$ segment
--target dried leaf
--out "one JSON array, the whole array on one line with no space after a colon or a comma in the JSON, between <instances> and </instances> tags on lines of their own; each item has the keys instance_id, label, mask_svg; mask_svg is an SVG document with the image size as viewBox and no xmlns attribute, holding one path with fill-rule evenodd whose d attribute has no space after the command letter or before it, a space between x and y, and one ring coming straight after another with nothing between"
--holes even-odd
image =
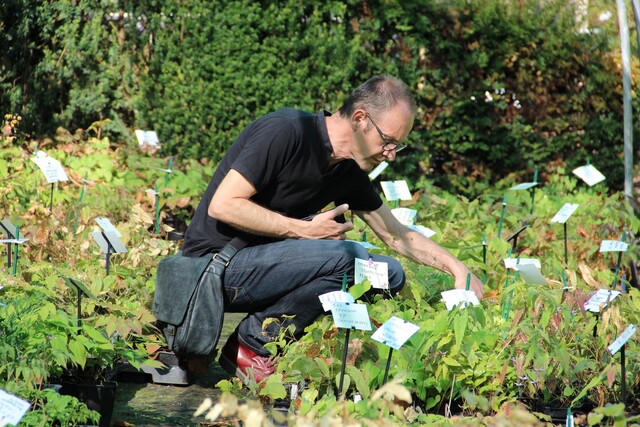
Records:
<instances>
[{"instance_id":1,"label":"dried leaf","mask_svg":"<svg viewBox=\"0 0 640 427\"><path fill-rule=\"evenodd\" d=\"M617 370L616 367L612 366L609 366L607 370L607 374L608 386L611 388L615 380L616 370Z\"/></svg>"},{"instance_id":2,"label":"dried leaf","mask_svg":"<svg viewBox=\"0 0 640 427\"><path fill-rule=\"evenodd\" d=\"M182 198L176 203L176 207L183 208L189 205L191 198L187 196L186 196Z\"/></svg>"},{"instance_id":3,"label":"dried leaf","mask_svg":"<svg viewBox=\"0 0 640 427\"><path fill-rule=\"evenodd\" d=\"M595 289L599 289L600 287L598 283L596 282L591 273L592 271L586 264L581 262L578 266L580 272L582 277L586 284Z\"/></svg>"}]
</instances>

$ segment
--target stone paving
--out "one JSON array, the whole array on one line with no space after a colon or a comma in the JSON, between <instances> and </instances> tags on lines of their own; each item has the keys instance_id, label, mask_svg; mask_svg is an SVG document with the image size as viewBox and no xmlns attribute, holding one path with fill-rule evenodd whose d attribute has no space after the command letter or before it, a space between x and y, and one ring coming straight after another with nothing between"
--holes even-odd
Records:
<instances>
[{"instance_id":1,"label":"stone paving","mask_svg":"<svg viewBox=\"0 0 640 427\"><path fill-rule=\"evenodd\" d=\"M215 387L216 382L230 377L215 361L209 368L208 373L188 386L161 385L150 382L150 377L141 375L120 376L118 380L118 386L115 406L112 418L112 426L129 427L147 427L196 426L205 421L203 417L194 418L193 414L205 398L209 397L214 400L220 393ZM243 318L245 314L225 314L225 323L218 349L222 348L228 336L235 328L238 322Z\"/></svg>"}]
</instances>

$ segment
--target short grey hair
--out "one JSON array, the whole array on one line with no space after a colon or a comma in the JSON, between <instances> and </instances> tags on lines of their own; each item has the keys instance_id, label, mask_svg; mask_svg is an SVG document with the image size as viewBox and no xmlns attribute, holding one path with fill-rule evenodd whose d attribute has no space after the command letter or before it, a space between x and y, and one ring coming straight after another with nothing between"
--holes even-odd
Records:
<instances>
[{"instance_id":1,"label":"short grey hair","mask_svg":"<svg viewBox=\"0 0 640 427\"><path fill-rule=\"evenodd\" d=\"M351 116L355 110L360 108L372 113L383 113L389 111L400 103L406 103L410 108L412 115L416 116L417 108L415 100L408 86L401 80L393 76L387 75L378 75L372 77L355 89L344 102L338 111L341 116L346 118Z\"/></svg>"}]
</instances>

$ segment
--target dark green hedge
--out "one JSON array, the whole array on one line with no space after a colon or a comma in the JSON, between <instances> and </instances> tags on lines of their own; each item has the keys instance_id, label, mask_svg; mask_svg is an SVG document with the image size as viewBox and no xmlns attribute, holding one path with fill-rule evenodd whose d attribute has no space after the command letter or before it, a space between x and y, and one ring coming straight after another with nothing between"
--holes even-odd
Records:
<instances>
[{"instance_id":1,"label":"dark green hedge","mask_svg":"<svg viewBox=\"0 0 640 427\"><path fill-rule=\"evenodd\" d=\"M131 131L134 127L157 130L168 154L192 157L208 157L216 162L244 125L258 116L283 106L335 110L350 90L373 74L385 72L402 77L415 91L420 109L409 148L392 168L394 173L415 180L424 175L443 186L473 196L510 172L521 172L530 178L534 168L544 169L549 162L564 161L572 168L589 160L606 174L611 188L623 188L623 148L621 79L615 19L603 25L599 33L579 34L567 1L452 0L394 1L185 1L176 0L108 1L63 0L50 2L7 0L0 10L0 40L3 45L0 80L0 112L24 115L22 131L38 135L54 132L56 127L86 128L99 119L112 119L102 127L116 138L134 143Z\"/></svg>"}]
</instances>

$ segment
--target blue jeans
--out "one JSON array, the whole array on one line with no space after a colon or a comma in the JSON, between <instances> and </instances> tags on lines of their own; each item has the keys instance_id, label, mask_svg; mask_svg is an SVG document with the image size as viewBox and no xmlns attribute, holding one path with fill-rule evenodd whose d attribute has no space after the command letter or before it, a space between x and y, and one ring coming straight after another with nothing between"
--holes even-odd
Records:
<instances>
[{"instance_id":1,"label":"blue jeans","mask_svg":"<svg viewBox=\"0 0 640 427\"><path fill-rule=\"evenodd\" d=\"M239 340L262 357L270 355L263 345L276 337L281 329L294 324L293 337L301 336L305 328L324 312L318 296L328 292L341 290L344 273L349 283L353 285L355 258L388 263L389 289L383 292L393 295L400 291L406 279L400 263L394 258L369 253L356 242L329 240L290 240L244 248L236 254L224 272L225 312L248 312L247 316L242 320L237 329ZM278 322L272 322L263 330L263 321L274 317ZM370 291L368 296L382 292L376 289Z\"/></svg>"}]
</instances>

